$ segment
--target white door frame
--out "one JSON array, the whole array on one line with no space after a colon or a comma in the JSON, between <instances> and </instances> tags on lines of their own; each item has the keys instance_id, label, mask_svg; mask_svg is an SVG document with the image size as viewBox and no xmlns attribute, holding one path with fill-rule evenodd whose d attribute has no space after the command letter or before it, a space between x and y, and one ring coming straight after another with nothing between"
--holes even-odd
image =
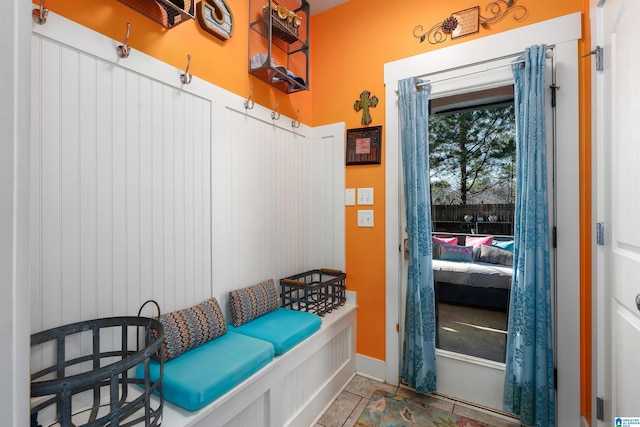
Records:
<instances>
[{"instance_id":1,"label":"white door frame","mask_svg":"<svg viewBox=\"0 0 640 427\"><path fill-rule=\"evenodd\" d=\"M580 360L579 334L580 330L579 311L580 290L579 245L580 239L579 220L579 112L578 83L578 41L581 37L581 13L575 13L561 17L497 34L385 64L384 75L386 90L386 224L386 381L392 384L399 384L400 355L399 336L396 327L400 320L399 286L401 282L400 221L402 213L399 208L399 134L398 105L396 92L398 81L407 77L431 74L439 71L483 63L489 60L515 55L531 45L544 43L555 47L556 79L561 88L557 93L557 163L562 165L557 174L557 216L558 237L557 256L558 306L563 308L557 314L556 329L558 345L556 351L558 373L557 426L580 425L580 366L576 361Z\"/></svg>"},{"instance_id":2,"label":"white door frame","mask_svg":"<svg viewBox=\"0 0 640 427\"><path fill-rule=\"evenodd\" d=\"M603 68L595 70L596 61L591 61L594 68L591 84L592 94L592 140L593 230L598 222L604 226L601 244L593 239L592 247L593 303L592 358L592 426L612 426L616 417L638 417L637 393L628 393L631 388L634 392L638 381L637 366L638 341L636 337L639 323L636 304L638 255L637 233L627 232L635 223L623 214L637 212L637 199L628 194L629 189L619 185L621 180L635 185L636 165L625 164L626 159L635 160L636 152L632 151L638 135L628 132L638 106L631 102L637 98L629 82L637 65L637 55L631 55L625 44L633 43L638 32L636 17L638 13L637 3L627 0L590 0L592 45L603 48ZM598 398L602 399L602 419L597 419ZM635 176L629 176L632 169Z\"/></svg>"},{"instance_id":3,"label":"white door frame","mask_svg":"<svg viewBox=\"0 0 640 427\"><path fill-rule=\"evenodd\" d=\"M594 238L592 245L593 304L592 309L593 328L592 333L592 412L592 425L599 426L612 425L610 413L604 418L608 421L597 420L597 397L609 400L611 396L612 363L611 358L611 300L606 278L607 256L608 249L603 246L597 246ZM598 111L605 112L604 108L611 108L610 94L604 92L604 76L602 71L592 71L592 80L591 84L592 92L592 168L593 172L592 181L594 196L592 201L593 219L593 230L596 226L596 222L608 223L610 216L608 206L610 202L610 197L605 190L605 182L601 177L609 172L610 154L599 141L604 141L606 131L604 114L598 114ZM593 45L604 46L605 42L603 32L603 11L601 7L605 2L601 0L591 0L591 32Z\"/></svg>"},{"instance_id":4,"label":"white door frame","mask_svg":"<svg viewBox=\"0 0 640 427\"><path fill-rule=\"evenodd\" d=\"M30 120L30 61L31 13L32 3L21 0L11 0L3 4L3 13L0 19L0 38L5 60L0 63L0 128L3 134L0 140L0 196L2 200L0 207L0 290L2 297L0 304L0 340L3 344L0 350L0 376L3 386L0 390L0 412L6 425L23 426L29 424L29 335L30 331L29 270L29 148Z\"/></svg>"}]
</instances>

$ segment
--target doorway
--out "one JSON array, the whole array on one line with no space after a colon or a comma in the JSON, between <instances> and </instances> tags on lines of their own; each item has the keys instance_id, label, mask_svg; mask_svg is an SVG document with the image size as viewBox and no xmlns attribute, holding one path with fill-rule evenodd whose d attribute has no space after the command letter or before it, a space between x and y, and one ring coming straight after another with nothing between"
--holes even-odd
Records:
<instances>
[{"instance_id":1,"label":"doorway","mask_svg":"<svg viewBox=\"0 0 640 427\"><path fill-rule=\"evenodd\" d=\"M516 125L513 84L463 94L431 99L429 111L429 156L434 286L436 299L436 348L501 363L505 363L509 303L513 273L515 192L516 186ZM462 259L449 255L460 252L470 255Z\"/></svg>"},{"instance_id":2,"label":"doorway","mask_svg":"<svg viewBox=\"0 0 640 427\"><path fill-rule=\"evenodd\" d=\"M443 187L432 193L432 211L439 209L438 199L459 201L454 212L460 217L446 222L432 215L434 286L436 297L436 359L437 389L441 393L497 410L502 409L505 374L504 353L506 349L507 316L513 271L513 261L507 262L506 255L513 255L507 250L493 245L494 240L513 244L513 230L509 227L503 235L490 233L503 225L484 218L497 213L484 211L484 198L496 197L498 181L505 181L508 190L509 179L504 180L500 173L515 167L515 115L513 111L513 98L508 90L513 86L512 62L520 55L485 62L480 70L472 71L464 66L452 72L435 72L422 77L431 81L430 142L431 187L444 181L452 187L449 195L442 195ZM549 225L554 226L554 176L553 157L554 123L550 96L545 101L547 137ZM408 262L404 261L401 268L400 311L400 341L402 349L404 334L404 305ZM553 82L553 49L549 48L545 69L545 81L548 86ZM403 238L413 239L418 236L406 236L405 216L401 211L399 223ZM513 223L513 215L502 211L499 216ZM466 210L475 206L466 202L478 202L479 210ZM468 260L459 258L463 250L468 251ZM489 256L490 251L506 254ZM483 134L493 135L488 142ZM487 79L495 82L488 86ZM551 289L556 288L552 279ZM508 195L500 201L508 201ZM449 233L443 232L449 226Z\"/></svg>"},{"instance_id":3,"label":"doorway","mask_svg":"<svg viewBox=\"0 0 640 427\"><path fill-rule=\"evenodd\" d=\"M387 261L386 268L387 296L387 329L386 381L393 384L399 383L401 306L402 261L401 218L403 214L399 203L401 194L399 175L400 165L398 150L398 107L396 94L397 82L406 77L439 74L439 78L446 78L466 72L480 71L496 67L495 72L474 74L474 88L490 88L508 84L512 79L510 67L496 68L508 63L528 46L543 43L555 47L555 60L558 65L557 80L562 87L556 111L558 126L556 138L559 142L556 153L557 162L562 165L556 177L558 203L555 210L558 214L557 269L555 276L562 285L558 288L557 305L564 307L556 316L558 385L557 414L558 425L579 425L579 367L575 362L579 357L579 262L576 247L579 241L578 212L578 124L577 41L581 35L580 14L574 14L430 52L384 65L387 100L386 157L386 220ZM504 371L501 363L481 359L475 364L453 353L437 359L437 371L444 369L452 375L438 375L438 390L444 392L464 381L464 389L457 397L491 407L501 408ZM437 88L432 84L433 96L447 96L463 92L461 85L470 87L469 77L439 82Z\"/></svg>"}]
</instances>

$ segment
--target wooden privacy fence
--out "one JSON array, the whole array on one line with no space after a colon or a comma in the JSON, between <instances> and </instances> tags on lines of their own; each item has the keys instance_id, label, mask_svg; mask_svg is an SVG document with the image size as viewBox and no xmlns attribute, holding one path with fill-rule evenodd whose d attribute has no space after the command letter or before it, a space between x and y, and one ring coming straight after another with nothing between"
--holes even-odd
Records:
<instances>
[{"instance_id":1,"label":"wooden privacy fence","mask_svg":"<svg viewBox=\"0 0 640 427\"><path fill-rule=\"evenodd\" d=\"M494 215L497 217L492 222L513 222L514 216L514 204L469 204L465 205L432 205L432 221L443 221L465 221L465 215L473 216L471 221L477 221L480 217L485 221L489 221L489 216Z\"/></svg>"},{"instance_id":2,"label":"wooden privacy fence","mask_svg":"<svg viewBox=\"0 0 640 427\"><path fill-rule=\"evenodd\" d=\"M432 227L434 232L468 233L481 234L513 235L514 213L514 204L470 204L466 205L432 205Z\"/></svg>"}]
</instances>

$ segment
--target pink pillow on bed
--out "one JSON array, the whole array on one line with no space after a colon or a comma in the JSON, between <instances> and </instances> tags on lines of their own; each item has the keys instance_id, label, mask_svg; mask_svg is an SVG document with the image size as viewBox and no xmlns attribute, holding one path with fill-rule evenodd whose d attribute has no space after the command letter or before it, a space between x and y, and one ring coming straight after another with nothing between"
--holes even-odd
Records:
<instances>
[{"instance_id":1,"label":"pink pillow on bed","mask_svg":"<svg viewBox=\"0 0 640 427\"><path fill-rule=\"evenodd\" d=\"M465 242L465 246L468 246L479 247L483 245L487 245L491 246L494 238L494 236L481 236L483 237L477 236L479 237L473 236L466 236Z\"/></svg>"},{"instance_id":2,"label":"pink pillow on bed","mask_svg":"<svg viewBox=\"0 0 640 427\"><path fill-rule=\"evenodd\" d=\"M458 238L454 236L455 237L444 237L432 236L432 242L440 244L451 245L457 245L458 241Z\"/></svg>"}]
</instances>

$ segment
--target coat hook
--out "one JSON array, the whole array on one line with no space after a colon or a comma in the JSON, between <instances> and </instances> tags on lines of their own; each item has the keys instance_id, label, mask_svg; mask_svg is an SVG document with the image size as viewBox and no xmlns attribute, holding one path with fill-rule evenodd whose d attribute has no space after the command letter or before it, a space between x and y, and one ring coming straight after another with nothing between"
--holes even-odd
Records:
<instances>
[{"instance_id":1,"label":"coat hook","mask_svg":"<svg viewBox=\"0 0 640 427\"><path fill-rule=\"evenodd\" d=\"M300 127L300 123L298 120L300 112L300 111L298 108L296 116L294 120L292 120L291 124L292 128L298 128Z\"/></svg>"},{"instance_id":2,"label":"coat hook","mask_svg":"<svg viewBox=\"0 0 640 427\"><path fill-rule=\"evenodd\" d=\"M253 109L254 105L255 105L254 101L251 100L253 92L253 86L250 86L250 93L249 98L244 101L244 107L246 110Z\"/></svg>"},{"instance_id":3,"label":"coat hook","mask_svg":"<svg viewBox=\"0 0 640 427\"><path fill-rule=\"evenodd\" d=\"M187 58L188 59L187 66L185 72L180 75L180 79L183 84L190 84L192 80L192 75L188 73L190 67L191 55L189 54L188 53Z\"/></svg>"},{"instance_id":4,"label":"coat hook","mask_svg":"<svg viewBox=\"0 0 640 427\"><path fill-rule=\"evenodd\" d=\"M44 8L44 4L45 0L41 0L40 5L38 9L33 9L32 14L32 18L37 24L42 25L46 23L47 17L49 10L46 8Z\"/></svg>"},{"instance_id":5,"label":"coat hook","mask_svg":"<svg viewBox=\"0 0 640 427\"><path fill-rule=\"evenodd\" d=\"M127 22L127 29L125 38L123 44L117 47L117 53L120 58L126 58L130 55L131 47L127 45L128 40L130 35L131 24Z\"/></svg>"},{"instance_id":6,"label":"coat hook","mask_svg":"<svg viewBox=\"0 0 640 427\"><path fill-rule=\"evenodd\" d=\"M278 111L279 105L279 101L280 100L276 99L276 106L274 110L272 111L271 116L272 120L277 120L280 118L280 114Z\"/></svg>"}]
</instances>

